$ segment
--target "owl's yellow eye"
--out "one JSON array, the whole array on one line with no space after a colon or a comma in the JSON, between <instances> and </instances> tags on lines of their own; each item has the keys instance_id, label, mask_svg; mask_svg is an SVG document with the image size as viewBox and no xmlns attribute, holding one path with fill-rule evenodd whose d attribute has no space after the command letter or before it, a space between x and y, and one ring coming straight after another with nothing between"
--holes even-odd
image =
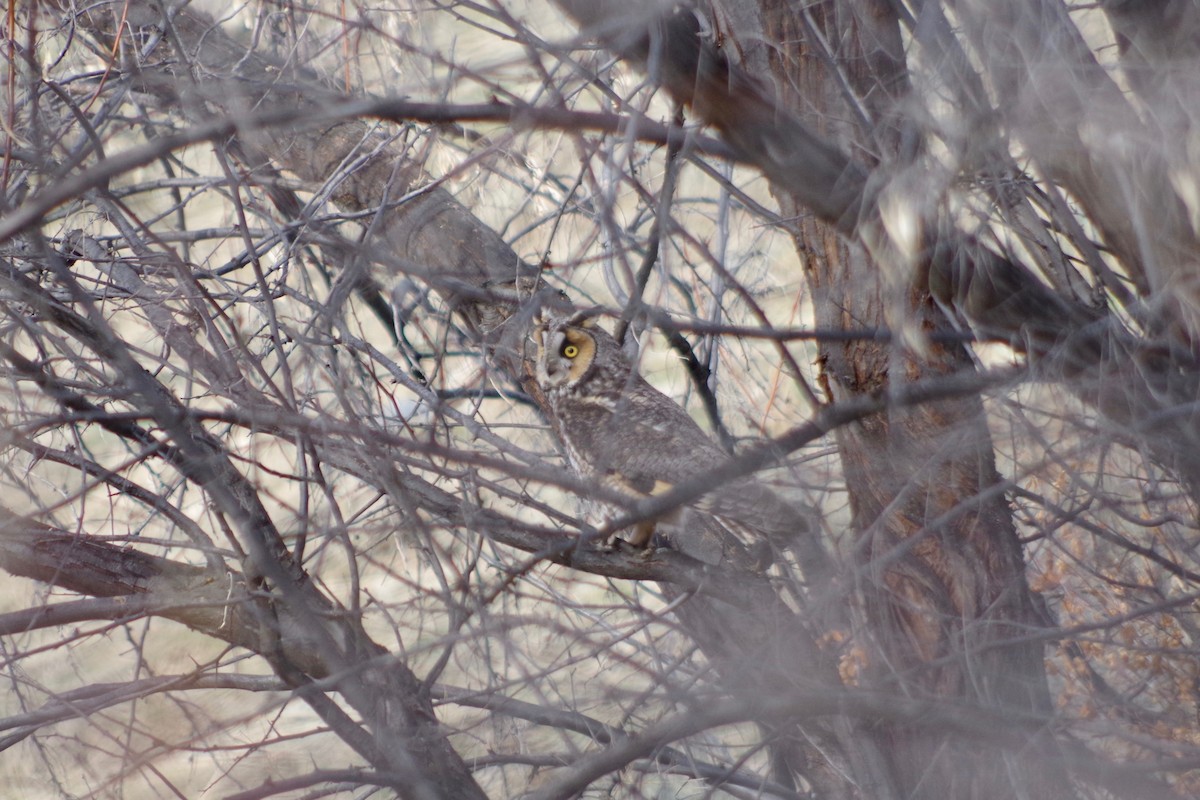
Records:
<instances>
[{"instance_id":1,"label":"owl's yellow eye","mask_svg":"<svg viewBox=\"0 0 1200 800\"><path fill-rule=\"evenodd\" d=\"M579 353L579 347L573 344L567 343L562 347L561 352L562 356L571 359L575 358Z\"/></svg>"}]
</instances>

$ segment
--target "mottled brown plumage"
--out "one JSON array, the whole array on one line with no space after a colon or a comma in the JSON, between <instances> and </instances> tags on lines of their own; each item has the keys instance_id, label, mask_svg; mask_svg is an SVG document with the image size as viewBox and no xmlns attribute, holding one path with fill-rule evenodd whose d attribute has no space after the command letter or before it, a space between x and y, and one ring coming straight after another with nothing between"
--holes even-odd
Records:
<instances>
[{"instance_id":1,"label":"mottled brown plumage","mask_svg":"<svg viewBox=\"0 0 1200 800\"><path fill-rule=\"evenodd\" d=\"M592 322L572 317L545 320L537 329L536 379L546 399L572 466L581 474L597 477L609 488L637 497L660 494L721 464L729 457L682 408L643 379L613 337ZM663 519L639 525L630 538L632 545L647 547L657 526L673 546L710 564L731 558L745 563L745 545L762 555L801 537L811 540L816 531L816 513L787 503L749 477L716 487L687 509Z\"/></svg>"}]
</instances>

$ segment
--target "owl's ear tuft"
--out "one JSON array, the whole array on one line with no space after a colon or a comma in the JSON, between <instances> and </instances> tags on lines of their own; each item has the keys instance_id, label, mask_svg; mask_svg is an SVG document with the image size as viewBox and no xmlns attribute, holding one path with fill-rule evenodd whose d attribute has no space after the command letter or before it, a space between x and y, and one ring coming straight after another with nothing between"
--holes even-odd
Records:
<instances>
[{"instance_id":1,"label":"owl's ear tuft","mask_svg":"<svg viewBox=\"0 0 1200 800\"><path fill-rule=\"evenodd\" d=\"M568 326L587 328L594 328L598 326L597 317L603 313L603 308L599 306L595 306L578 310L567 319L565 323Z\"/></svg>"}]
</instances>

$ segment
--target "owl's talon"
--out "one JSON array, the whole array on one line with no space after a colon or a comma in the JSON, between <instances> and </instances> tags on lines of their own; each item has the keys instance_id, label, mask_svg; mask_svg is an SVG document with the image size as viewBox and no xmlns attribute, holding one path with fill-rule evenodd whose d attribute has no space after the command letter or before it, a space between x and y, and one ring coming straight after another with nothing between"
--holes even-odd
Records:
<instances>
[{"instance_id":1,"label":"owl's talon","mask_svg":"<svg viewBox=\"0 0 1200 800\"><path fill-rule=\"evenodd\" d=\"M749 546L749 554L753 565L753 569L758 572L764 572L768 569L775 563L776 559L775 549L769 541L761 540Z\"/></svg>"},{"instance_id":2,"label":"owl's talon","mask_svg":"<svg viewBox=\"0 0 1200 800\"><path fill-rule=\"evenodd\" d=\"M636 553L640 559L647 560L651 559L657 551L658 548L653 544L649 542L642 544L635 540L628 539L624 539L614 536L610 543L609 552L626 551L631 550Z\"/></svg>"}]
</instances>

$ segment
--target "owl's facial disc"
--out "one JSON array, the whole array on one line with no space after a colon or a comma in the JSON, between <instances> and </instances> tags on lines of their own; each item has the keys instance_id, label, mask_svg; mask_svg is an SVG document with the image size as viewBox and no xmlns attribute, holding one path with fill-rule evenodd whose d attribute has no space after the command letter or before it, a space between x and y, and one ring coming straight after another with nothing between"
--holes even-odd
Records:
<instances>
[{"instance_id":1,"label":"owl's facial disc","mask_svg":"<svg viewBox=\"0 0 1200 800\"><path fill-rule=\"evenodd\" d=\"M561 328L542 332L539 338L539 357L538 361L539 379L544 386L551 387L575 383L584 375L594 359L596 347L593 337L580 329L570 328Z\"/></svg>"}]
</instances>

